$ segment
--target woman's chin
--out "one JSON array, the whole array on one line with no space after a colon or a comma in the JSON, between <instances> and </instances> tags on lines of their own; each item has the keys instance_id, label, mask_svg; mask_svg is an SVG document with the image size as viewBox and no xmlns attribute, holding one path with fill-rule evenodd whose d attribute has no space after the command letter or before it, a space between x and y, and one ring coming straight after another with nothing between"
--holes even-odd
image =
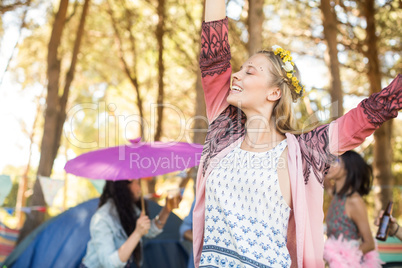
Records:
<instances>
[{"instance_id":1,"label":"woman's chin","mask_svg":"<svg viewBox=\"0 0 402 268\"><path fill-rule=\"evenodd\" d=\"M226 100L229 104L239 108L241 108L241 101L237 98L236 98L235 94L232 94L228 95L228 96Z\"/></svg>"}]
</instances>

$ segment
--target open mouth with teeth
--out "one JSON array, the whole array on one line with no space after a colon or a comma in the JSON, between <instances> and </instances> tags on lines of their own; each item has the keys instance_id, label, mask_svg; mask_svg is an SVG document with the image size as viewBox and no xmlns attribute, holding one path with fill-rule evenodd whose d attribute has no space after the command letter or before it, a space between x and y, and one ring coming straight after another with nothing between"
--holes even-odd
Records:
<instances>
[{"instance_id":1,"label":"open mouth with teeth","mask_svg":"<svg viewBox=\"0 0 402 268\"><path fill-rule=\"evenodd\" d=\"M241 92L243 91L243 89L237 86L232 86L232 90L234 91Z\"/></svg>"}]
</instances>

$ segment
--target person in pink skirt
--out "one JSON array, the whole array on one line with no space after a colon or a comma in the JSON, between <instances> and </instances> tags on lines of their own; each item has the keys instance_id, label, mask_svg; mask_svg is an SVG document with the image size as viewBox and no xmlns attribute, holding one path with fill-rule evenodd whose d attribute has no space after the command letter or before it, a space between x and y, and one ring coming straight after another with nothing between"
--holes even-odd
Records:
<instances>
[{"instance_id":1,"label":"person in pink skirt","mask_svg":"<svg viewBox=\"0 0 402 268\"><path fill-rule=\"evenodd\" d=\"M326 219L328 240L325 242L324 253L324 258L330 267L338 268L347 267L354 267L381 268L381 261L378 253L375 249L375 244L369 224L366 205L362 197L368 195L371 189L372 181L372 169L359 154L353 151L347 151L342 155L331 166L328 173L324 179L334 181L332 192L333 197L329 207Z\"/></svg>"}]
</instances>

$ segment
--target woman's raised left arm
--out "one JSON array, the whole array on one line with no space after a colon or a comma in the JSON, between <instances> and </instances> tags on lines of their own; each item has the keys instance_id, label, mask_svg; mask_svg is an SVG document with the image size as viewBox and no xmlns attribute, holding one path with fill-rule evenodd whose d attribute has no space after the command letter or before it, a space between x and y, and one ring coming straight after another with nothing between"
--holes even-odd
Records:
<instances>
[{"instance_id":1,"label":"woman's raised left arm","mask_svg":"<svg viewBox=\"0 0 402 268\"><path fill-rule=\"evenodd\" d=\"M373 94L368 98L364 100L355 108L333 122L329 124L323 125L311 131L297 136L303 158L303 167L304 177L307 181L311 172L313 172L320 183L323 184L324 180L324 176L328 170L331 163L339 155L358 146L380 126L384 122L398 115L398 111L402 109L402 75L399 74L389 85L380 92Z\"/></svg>"},{"instance_id":2,"label":"woman's raised left arm","mask_svg":"<svg viewBox=\"0 0 402 268\"><path fill-rule=\"evenodd\" d=\"M391 83L381 91L372 95L368 98L364 100L356 107L343 116L331 123L329 129L329 149L332 154L339 155L358 146L387 120L397 117L398 111L402 109L402 76L400 73Z\"/></svg>"}]
</instances>

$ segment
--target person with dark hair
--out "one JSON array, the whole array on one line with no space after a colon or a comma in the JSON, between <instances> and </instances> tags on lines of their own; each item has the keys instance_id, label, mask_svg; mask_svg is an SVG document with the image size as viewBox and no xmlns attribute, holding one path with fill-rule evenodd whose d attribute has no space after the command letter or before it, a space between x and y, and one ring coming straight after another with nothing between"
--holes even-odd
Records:
<instances>
[{"instance_id":1,"label":"person with dark hair","mask_svg":"<svg viewBox=\"0 0 402 268\"><path fill-rule=\"evenodd\" d=\"M337 159L331 166L325 179L334 181L332 192L333 197L329 207L326 219L328 238L324 247L324 258L331 267L381 267L381 262L377 251L375 251L375 243L370 229L366 206L362 197L368 195L371 189L372 181L372 169L359 154L353 151L347 151Z\"/></svg>"},{"instance_id":2,"label":"person with dark hair","mask_svg":"<svg viewBox=\"0 0 402 268\"><path fill-rule=\"evenodd\" d=\"M145 211L141 211L141 198L142 192L139 180L122 180L120 181L107 181L104 187L99 203L99 208L91 219L90 228L91 239L88 243L86 255L83 259L81 266L90 268L97 267L105 267L109 268L120 267L141 267L142 259L142 249L141 240L143 236L152 238L161 233L172 209L167 206L163 207L160 213L151 221L148 216L146 202L145 203Z\"/></svg>"}]
</instances>

